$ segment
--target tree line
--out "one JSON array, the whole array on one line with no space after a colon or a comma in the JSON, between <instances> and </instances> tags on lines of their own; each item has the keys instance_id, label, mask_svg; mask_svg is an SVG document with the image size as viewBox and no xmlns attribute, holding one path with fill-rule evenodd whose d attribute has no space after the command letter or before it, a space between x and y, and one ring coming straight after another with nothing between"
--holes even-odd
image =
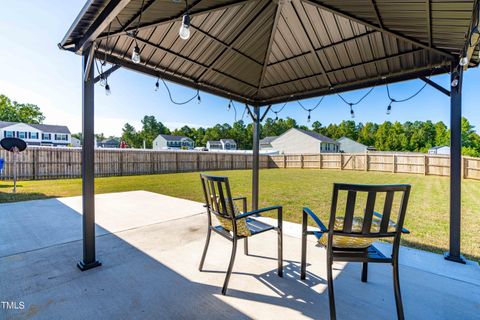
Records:
<instances>
[{"instance_id":1,"label":"tree line","mask_svg":"<svg viewBox=\"0 0 480 320\"><path fill-rule=\"evenodd\" d=\"M338 124L323 125L318 121L313 122L310 127L298 124L295 119L288 117L284 119L277 119L267 118L261 126L260 137L278 136L292 128L297 128L313 131L334 139L346 137L368 146L373 146L378 150L387 151L427 152L429 148L436 146L449 145L450 132L446 125L441 121L435 123L429 120L412 122L408 121L403 123L386 121L380 124L371 122L357 123L353 120L343 121ZM253 123L246 124L243 120L237 121L232 124L220 124L207 128L200 127L196 128L185 126L174 130L170 130L153 116L145 116L142 120L142 129L138 131L131 125L126 123L122 130L122 138L130 147L141 148L145 140L146 148L151 148L153 140L160 134L168 134L185 136L194 140L196 146L205 146L208 140L234 139L240 149L251 149L253 138ZM462 153L471 156L480 156L480 136L475 132L475 128L466 118L462 118Z\"/></svg>"}]
</instances>

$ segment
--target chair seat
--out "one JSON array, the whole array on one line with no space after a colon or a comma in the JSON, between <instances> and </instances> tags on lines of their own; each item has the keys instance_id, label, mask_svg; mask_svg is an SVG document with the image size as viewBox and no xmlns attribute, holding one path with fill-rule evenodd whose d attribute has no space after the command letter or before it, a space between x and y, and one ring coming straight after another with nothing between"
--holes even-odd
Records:
<instances>
[{"instance_id":1,"label":"chair seat","mask_svg":"<svg viewBox=\"0 0 480 320\"><path fill-rule=\"evenodd\" d=\"M259 234L260 233L270 230L274 229L275 227L273 226L260 221L253 218L247 218L245 219L247 227L250 231L251 235ZM221 225L218 225L213 227L218 233L225 235L231 236L231 232L227 230Z\"/></svg>"}]
</instances>

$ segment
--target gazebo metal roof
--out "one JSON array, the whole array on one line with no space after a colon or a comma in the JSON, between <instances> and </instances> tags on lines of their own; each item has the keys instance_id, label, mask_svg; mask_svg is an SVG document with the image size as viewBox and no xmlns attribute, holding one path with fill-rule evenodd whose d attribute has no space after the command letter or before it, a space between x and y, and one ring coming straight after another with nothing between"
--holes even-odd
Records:
<instances>
[{"instance_id":1,"label":"gazebo metal roof","mask_svg":"<svg viewBox=\"0 0 480 320\"><path fill-rule=\"evenodd\" d=\"M478 49L480 16L478 0L282 0L89 0L59 45L63 49L83 55L82 94L82 113L84 142L82 146L83 242L83 259L78 265L83 271L100 265L95 252L94 155L94 83L121 67L127 68L245 103L253 122L252 209L258 209L259 189L259 153L260 125L272 104L416 78L420 78L450 97L451 154L450 159L450 246L445 259L465 263L460 251L461 211L461 100L463 71L479 64ZM187 40L180 39L178 32L182 17L188 11L191 19L192 36ZM450 91L433 82L427 76L451 72ZM94 58L114 64L112 68L95 77ZM130 58L137 41L141 54L141 63L134 64ZM269 105L262 116L259 107Z\"/></svg>"},{"instance_id":2,"label":"gazebo metal roof","mask_svg":"<svg viewBox=\"0 0 480 320\"><path fill-rule=\"evenodd\" d=\"M221 0L188 0L188 9L191 19L192 36L186 41L179 38L178 32L185 9L185 1L161 0L145 0L142 11L142 0L89 0L60 44L62 48L81 54L93 41L97 44L96 56L118 65L253 105L266 105L317 96L448 72L452 60L457 60L465 48L465 38L470 29L474 0L447 1L443 0L410 0L406 1L378 0L323 1L313 0L249 0L243 1ZM135 34L141 51L142 63L137 65L131 62L130 58L135 42ZM470 66L477 66L479 62L477 47L469 51Z\"/></svg>"}]
</instances>

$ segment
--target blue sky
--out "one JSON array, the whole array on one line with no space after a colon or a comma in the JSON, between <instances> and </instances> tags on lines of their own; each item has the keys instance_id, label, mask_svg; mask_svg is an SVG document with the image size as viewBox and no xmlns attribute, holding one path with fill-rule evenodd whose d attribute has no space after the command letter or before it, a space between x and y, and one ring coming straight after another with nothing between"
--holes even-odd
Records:
<instances>
[{"instance_id":1,"label":"blue sky","mask_svg":"<svg viewBox=\"0 0 480 320\"><path fill-rule=\"evenodd\" d=\"M72 53L59 50L57 46L86 0L50 0L46 1L30 0L0 1L0 92L19 102L29 102L39 105L46 116L45 123L68 125L73 133L81 130L81 58ZM112 95L107 97L102 87L96 86L96 119L95 132L110 135L120 135L123 124L127 121L140 129L140 119L145 115L153 115L169 127L173 129L184 124L196 126L207 126L219 123L232 123L234 119L233 111L227 111L228 100L203 93L201 105L194 102L184 106L176 106L171 104L163 87L157 92L153 91L156 79L130 71L121 69L109 77ZM394 105L391 115L387 116L385 112L388 101L385 86L378 87L360 104L355 108L356 122L408 121L427 120L449 122L449 98L428 86L418 96L406 103ZM480 116L478 99L476 95L480 73L479 69L471 69L465 75L463 106L463 113L476 127L480 129ZM324 125L350 119L349 108L336 96L326 96L320 107L312 113L312 122L318 120ZM395 99L401 99L412 94L424 84L421 80L414 80L390 86L392 95ZM300 108L297 103L290 103L279 116L291 116L302 124L307 124L307 113ZM173 97L178 100L186 99L195 93L192 89L170 84ZM364 94L366 89L343 94L347 100L354 101ZM440 84L448 88L449 78L445 75L432 78ZM311 99L301 102L307 107L313 107L318 99ZM244 107L237 103L239 117L242 113ZM273 108L278 110L279 106Z\"/></svg>"}]
</instances>

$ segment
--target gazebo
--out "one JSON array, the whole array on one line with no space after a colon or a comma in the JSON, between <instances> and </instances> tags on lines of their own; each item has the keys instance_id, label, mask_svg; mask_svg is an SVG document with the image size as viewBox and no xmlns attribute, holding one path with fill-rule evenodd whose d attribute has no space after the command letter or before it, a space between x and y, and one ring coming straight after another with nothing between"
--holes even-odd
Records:
<instances>
[{"instance_id":1,"label":"gazebo","mask_svg":"<svg viewBox=\"0 0 480 320\"><path fill-rule=\"evenodd\" d=\"M259 193L259 131L261 122L273 104L326 95L418 78L450 97L451 114L450 203L450 247L444 258L458 262L464 262L460 249L461 191L461 123L462 75L467 68L478 66L479 8L477 1L416 0L408 1L378 0L242 0L88 0L58 47L82 55L83 146L82 159L83 191L83 260L79 262L80 269L86 270L100 265L95 255L94 150L94 85L121 67L197 89L245 104L254 124L252 191L252 207L257 210ZM451 88L445 89L431 80L430 76L449 73L451 78ZM111 68L95 75L95 59L112 64Z\"/></svg>"}]
</instances>

